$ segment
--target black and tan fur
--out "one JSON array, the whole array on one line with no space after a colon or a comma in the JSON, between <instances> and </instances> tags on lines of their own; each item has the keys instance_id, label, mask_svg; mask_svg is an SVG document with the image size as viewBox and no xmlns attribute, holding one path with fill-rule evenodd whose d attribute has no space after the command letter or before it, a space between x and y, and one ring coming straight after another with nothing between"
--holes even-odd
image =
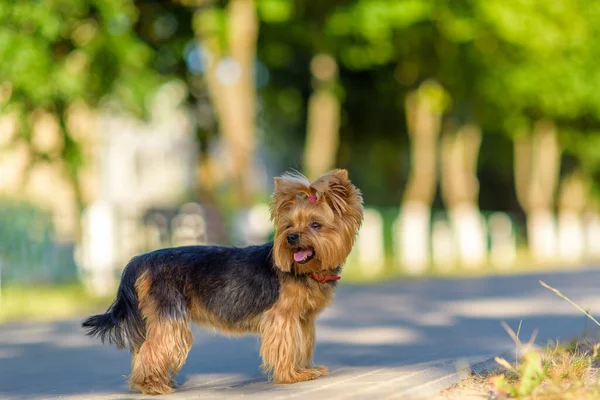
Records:
<instances>
[{"instance_id":1,"label":"black and tan fur","mask_svg":"<svg viewBox=\"0 0 600 400\"><path fill-rule=\"evenodd\" d=\"M243 248L212 246L191 246L159 250L134 257L125 268L115 301L105 314L90 317L82 324L89 334L122 348L129 347L132 355L131 387L147 394L164 394L173 392L174 378L184 364L192 344L191 322L227 333L257 333L261 338L262 367L278 383L293 383L313 379L327 374L326 367L312 365L312 355L315 344L315 321L319 313L331 302L341 268L350 252L362 220L362 196L351 183L345 170L336 170L324 175L312 183L302 176L289 174L275 179L275 191L271 207L271 217L275 224L276 234L273 243Z\"/></svg>"}]
</instances>

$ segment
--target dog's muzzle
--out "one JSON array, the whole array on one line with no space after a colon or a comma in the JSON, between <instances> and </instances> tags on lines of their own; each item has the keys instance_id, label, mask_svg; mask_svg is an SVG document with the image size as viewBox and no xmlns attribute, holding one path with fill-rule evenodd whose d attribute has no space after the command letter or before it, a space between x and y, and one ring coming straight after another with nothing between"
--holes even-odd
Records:
<instances>
[{"instance_id":1,"label":"dog's muzzle","mask_svg":"<svg viewBox=\"0 0 600 400\"><path fill-rule=\"evenodd\" d=\"M293 234L293 233L287 235L287 240L290 245L292 245L297 244L299 240L299 235L297 234Z\"/></svg>"}]
</instances>

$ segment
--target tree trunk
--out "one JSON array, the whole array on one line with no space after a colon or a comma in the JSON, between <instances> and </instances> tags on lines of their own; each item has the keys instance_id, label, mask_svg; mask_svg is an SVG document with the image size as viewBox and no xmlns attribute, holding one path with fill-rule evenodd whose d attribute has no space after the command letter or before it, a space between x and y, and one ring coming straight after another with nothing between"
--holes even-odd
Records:
<instances>
[{"instance_id":1,"label":"tree trunk","mask_svg":"<svg viewBox=\"0 0 600 400\"><path fill-rule=\"evenodd\" d=\"M592 261L596 261L600 260L600 246L597 245L600 243L600 207L597 201L590 201L585 212L585 249L586 247L585 254L586 260Z\"/></svg>"},{"instance_id":2,"label":"tree trunk","mask_svg":"<svg viewBox=\"0 0 600 400\"><path fill-rule=\"evenodd\" d=\"M527 232L531 254L534 260L545 263L553 261L556 255L557 244L556 225L553 209L556 188L560 167L560 154L556 130L552 122L544 120L536 123L532 136L523 135L515 139L514 144L515 148L514 167L516 191L518 200L527 215Z\"/></svg>"},{"instance_id":3,"label":"tree trunk","mask_svg":"<svg viewBox=\"0 0 600 400\"><path fill-rule=\"evenodd\" d=\"M466 125L454 132L448 132L441 139L441 189L442 197L448 211L455 237L457 241L459 257L462 265L468 268L475 268L485 263L486 253L486 240L483 223L478 205L479 185L477 174L477 163L481 140L480 127L473 125Z\"/></svg>"},{"instance_id":4,"label":"tree trunk","mask_svg":"<svg viewBox=\"0 0 600 400\"><path fill-rule=\"evenodd\" d=\"M314 90L309 99L307 121L307 137L304 152L304 168L306 176L311 180L334 168L339 142L340 108L340 102L335 92L335 86L337 82L337 63L330 55L324 54L314 56L311 65L311 70Z\"/></svg>"},{"instance_id":5,"label":"tree trunk","mask_svg":"<svg viewBox=\"0 0 600 400\"><path fill-rule=\"evenodd\" d=\"M586 236L584 222L583 213L586 208L589 195L589 186L584 176L580 171L576 171L562 180L560 187L559 200L558 227L558 247L560 259L568 263L577 263L582 261L585 255L585 242Z\"/></svg>"},{"instance_id":6,"label":"tree trunk","mask_svg":"<svg viewBox=\"0 0 600 400\"><path fill-rule=\"evenodd\" d=\"M436 150L440 127L441 115L443 111L443 90L436 82L426 81L418 89L407 96L405 104L408 131L411 144L411 168L399 218L394 229L396 234L396 247L400 263L408 272L416 274L420 273L427 268L430 258L430 245L431 205L434 198L437 183L436 168Z\"/></svg>"},{"instance_id":7,"label":"tree trunk","mask_svg":"<svg viewBox=\"0 0 600 400\"><path fill-rule=\"evenodd\" d=\"M223 42L219 24L216 17L210 14L210 8L196 11L194 25L197 41L207 53L204 61L206 65L205 76L210 97L216 112L223 141L227 154L228 162L226 179L234 185L235 197L238 206L248 206L254 198L254 158L256 145L255 138L255 109L256 93L254 75L257 39L259 26L254 0L230 0L226 10L227 28L225 44Z\"/></svg>"}]
</instances>

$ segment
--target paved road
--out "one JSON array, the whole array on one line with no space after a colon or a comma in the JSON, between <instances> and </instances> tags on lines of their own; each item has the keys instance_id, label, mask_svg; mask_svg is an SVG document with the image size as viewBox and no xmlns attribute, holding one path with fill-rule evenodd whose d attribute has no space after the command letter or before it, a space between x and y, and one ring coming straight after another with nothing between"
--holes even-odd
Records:
<instances>
[{"instance_id":1,"label":"paved road","mask_svg":"<svg viewBox=\"0 0 600 400\"><path fill-rule=\"evenodd\" d=\"M447 373L466 361L477 362L514 346L500 324L503 319L515 328L522 319L521 337L528 338L535 329L539 329L538 344L559 337L567 339L582 334L586 328L585 318L563 300L538 285L540 278L559 289L593 313L600 314L600 270L586 269L562 273L468 279L394 281L378 286L357 286L341 284L335 303L320 319L317 330L318 339L316 362L329 366L332 376L290 386L270 385L259 372L258 343L256 337L226 338L200 330L195 330L195 344L179 377L180 391L166 398L234 398L238 397L271 398L407 398L433 382L443 382ZM142 397L128 392L124 376L128 373L129 359L127 352L101 345L83 335L76 320L55 323L7 324L0 327L0 399L29 399L52 398L79 399L132 399Z\"/></svg>"}]
</instances>

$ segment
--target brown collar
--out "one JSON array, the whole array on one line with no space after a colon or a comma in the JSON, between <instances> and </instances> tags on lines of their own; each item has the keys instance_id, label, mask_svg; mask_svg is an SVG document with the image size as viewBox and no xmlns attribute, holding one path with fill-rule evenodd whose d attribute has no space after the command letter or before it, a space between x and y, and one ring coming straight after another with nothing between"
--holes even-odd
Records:
<instances>
[{"instance_id":1,"label":"brown collar","mask_svg":"<svg viewBox=\"0 0 600 400\"><path fill-rule=\"evenodd\" d=\"M338 275L322 275L316 272L312 272L311 275L312 278L317 281L320 282L324 283L330 281L336 281L342 278Z\"/></svg>"}]
</instances>

